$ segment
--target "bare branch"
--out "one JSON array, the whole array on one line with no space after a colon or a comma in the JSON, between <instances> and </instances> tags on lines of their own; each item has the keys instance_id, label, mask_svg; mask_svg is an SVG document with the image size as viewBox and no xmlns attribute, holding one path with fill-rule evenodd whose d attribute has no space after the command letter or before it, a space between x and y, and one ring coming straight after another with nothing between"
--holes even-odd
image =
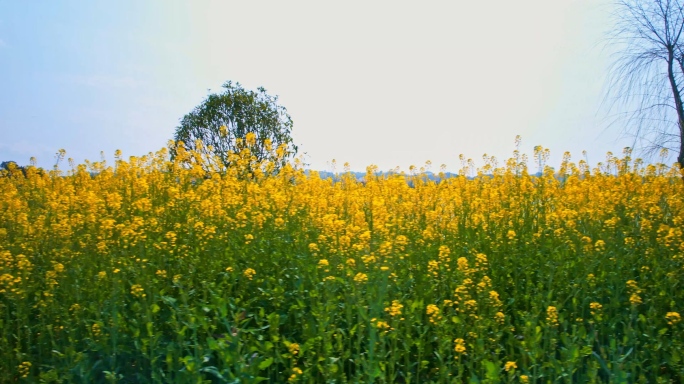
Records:
<instances>
[{"instance_id":1,"label":"bare branch","mask_svg":"<svg viewBox=\"0 0 684 384\"><path fill-rule=\"evenodd\" d=\"M664 147L679 153L678 162L684 165L684 110L682 88L684 81L684 8L680 0L616 0L615 27L607 39L607 45L616 52L613 57L607 91L604 101L615 118L614 123L625 123L623 133L634 138L634 148L650 156Z\"/></svg>"}]
</instances>

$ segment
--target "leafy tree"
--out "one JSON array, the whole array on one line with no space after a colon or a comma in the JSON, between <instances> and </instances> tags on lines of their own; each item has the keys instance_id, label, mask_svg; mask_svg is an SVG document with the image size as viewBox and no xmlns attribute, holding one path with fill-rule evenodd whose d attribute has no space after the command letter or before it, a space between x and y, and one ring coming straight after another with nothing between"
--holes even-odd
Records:
<instances>
[{"instance_id":1,"label":"leafy tree","mask_svg":"<svg viewBox=\"0 0 684 384\"><path fill-rule=\"evenodd\" d=\"M0 175L20 175L18 174L25 175L26 173L26 168L18 165L15 161L3 161L0 165Z\"/></svg>"},{"instance_id":2,"label":"leafy tree","mask_svg":"<svg viewBox=\"0 0 684 384\"><path fill-rule=\"evenodd\" d=\"M683 0L616 0L616 24L608 43L620 48L617 52L611 73L608 95L614 95L613 106L618 102L633 110L625 114L629 122L627 130L632 128L635 139L641 141L648 155L663 149L671 149L678 153L677 160L680 167L684 167L684 12Z\"/></svg>"},{"instance_id":3,"label":"leafy tree","mask_svg":"<svg viewBox=\"0 0 684 384\"><path fill-rule=\"evenodd\" d=\"M267 94L262 86L255 91L245 90L240 84L229 81L223 84L223 93L211 94L191 112L185 115L176 129L174 137L176 144L170 148L171 155L174 159L178 152L177 142L183 142L185 149L198 152L202 155L202 165L206 171L229 168L235 160L233 155L245 148L244 144L249 143L250 155L258 162L267 160L275 163L276 170L286 163L287 158L296 154L297 148L292 142L291 133L293 123L285 108L277 104L278 98Z\"/></svg>"},{"instance_id":4,"label":"leafy tree","mask_svg":"<svg viewBox=\"0 0 684 384\"><path fill-rule=\"evenodd\" d=\"M13 168L19 167L15 161L11 161L11 160L9 161L4 161L1 163L0 164L0 169L3 170L9 170L11 166Z\"/></svg>"}]
</instances>

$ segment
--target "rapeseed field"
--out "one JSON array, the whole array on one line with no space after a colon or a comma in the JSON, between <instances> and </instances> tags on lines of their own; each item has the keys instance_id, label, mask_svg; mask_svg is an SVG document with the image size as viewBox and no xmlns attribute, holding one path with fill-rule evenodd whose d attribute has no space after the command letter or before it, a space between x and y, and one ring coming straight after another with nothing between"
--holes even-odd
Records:
<instances>
[{"instance_id":1,"label":"rapeseed field","mask_svg":"<svg viewBox=\"0 0 684 384\"><path fill-rule=\"evenodd\" d=\"M684 379L684 290L684 185L680 172L662 164L646 165L624 153L592 168L585 162L572 163L569 154L555 171L544 164L549 153L538 147L530 161L517 152L501 165L488 156L480 168L465 160L459 176L433 181L427 177L428 166L403 173L378 175L372 166L362 181L343 170L335 180L304 172L301 162L292 162L275 174L271 164L257 162L246 143L230 168L208 173L212 160L182 150L171 162L167 150L126 160L117 152L115 164L96 162L43 171L34 167L0 174L0 382L89 383L245 383L268 382L323 383L487 383L680 382Z\"/></svg>"}]
</instances>

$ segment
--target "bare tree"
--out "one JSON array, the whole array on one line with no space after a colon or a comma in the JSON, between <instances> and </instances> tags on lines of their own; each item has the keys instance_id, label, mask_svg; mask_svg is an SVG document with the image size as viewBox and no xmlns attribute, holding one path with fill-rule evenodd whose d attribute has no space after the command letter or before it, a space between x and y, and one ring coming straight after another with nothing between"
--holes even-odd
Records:
<instances>
[{"instance_id":1,"label":"bare tree","mask_svg":"<svg viewBox=\"0 0 684 384\"><path fill-rule=\"evenodd\" d=\"M615 49L615 60L611 68L607 99L611 104L611 108L625 107L630 111L620 115L628 120L626 131L634 135L635 144L649 156L665 148L678 154L677 159L680 167L684 167L684 108L682 99L684 88L684 9L681 0L616 0L615 27L608 39L611 49Z\"/></svg>"}]
</instances>

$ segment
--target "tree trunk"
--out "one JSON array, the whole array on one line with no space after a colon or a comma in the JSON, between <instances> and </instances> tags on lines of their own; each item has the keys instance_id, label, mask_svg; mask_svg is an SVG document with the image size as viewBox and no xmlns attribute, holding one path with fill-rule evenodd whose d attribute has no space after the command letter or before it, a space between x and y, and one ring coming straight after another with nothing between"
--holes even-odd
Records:
<instances>
[{"instance_id":1,"label":"tree trunk","mask_svg":"<svg viewBox=\"0 0 684 384\"><path fill-rule=\"evenodd\" d=\"M684 169L684 129L682 125L682 122L680 120L680 127L679 125L680 135L680 145L679 154L677 158L677 162L679 163L680 169ZM682 176L684 180L684 173Z\"/></svg>"},{"instance_id":2,"label":"tree trunk","mask_svg":"<svg viewBox=\"0 0 684 384\"><path fill-rule=\"evenodd\" d=\"M675 102L675 105L678 117L678 125L680 141L679 153L677 159L680 168L684 168L684 108L681 93L676 82L674 71L674 47L671 45L668 49L668 77Z\"/></svg>"}]
</instances>

